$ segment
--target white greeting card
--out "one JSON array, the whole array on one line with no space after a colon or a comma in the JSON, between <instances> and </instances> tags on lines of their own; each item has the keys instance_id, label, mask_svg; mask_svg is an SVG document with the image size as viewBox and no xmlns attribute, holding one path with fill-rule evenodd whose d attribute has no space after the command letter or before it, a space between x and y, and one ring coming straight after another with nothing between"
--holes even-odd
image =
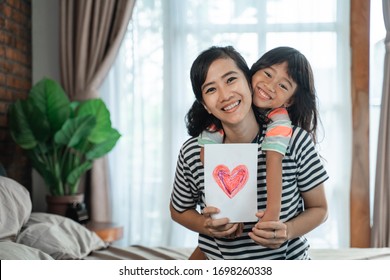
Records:
<instances>
[{"instance_id":1,"label":"white greeting card","mask_svg":"<svg viewBox=\"0 0 390 280\"><path fill-rule=\"evenodd\" d=\"M258 144L208 144L204 146L205 195L206 205L216 207L220 209L220 213L213 216L213 218L221 218L228 217L231 222L250 222L257 221L255 214L257 211L257 164Z\"/></svg>"}]
</instances>

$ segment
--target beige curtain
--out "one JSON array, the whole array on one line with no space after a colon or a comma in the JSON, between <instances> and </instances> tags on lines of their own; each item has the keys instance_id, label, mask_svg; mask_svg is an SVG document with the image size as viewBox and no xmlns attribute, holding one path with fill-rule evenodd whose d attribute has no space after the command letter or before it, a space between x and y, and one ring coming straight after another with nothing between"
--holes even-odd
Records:
<instances>
[{"instance_id":1,"label":"beige curtain","mask_svg":"<svg viewBox=\"0 0 390 280\"><path fill-rule=\"evenodd\" d=\"M383 0L383 12L386 31L385 48L386 51L384 65L383 86L381 108L380 121L378 139L377 161L376 168L374 210L372 233L372 247L390 247L390 97L390 15L390 0Z\"/></svg>"},{"instance_id":2,"label":"beige curtain","mask_svg":"<svg viewBox=\"0 0 390 280\"><path fill-rule=\"evenodd\" d=\"M72 100L82 100L99 97L98 89L103 81L114 61L123 38L133 11L135 0L60 0L60 59L61 81L64 88ZM86 179L88 192L90 196L90 218L95 221L111 221L111 208L109 202L109 184L106 157L95 161L90 177Z\"/></svg>"}]
</instances>

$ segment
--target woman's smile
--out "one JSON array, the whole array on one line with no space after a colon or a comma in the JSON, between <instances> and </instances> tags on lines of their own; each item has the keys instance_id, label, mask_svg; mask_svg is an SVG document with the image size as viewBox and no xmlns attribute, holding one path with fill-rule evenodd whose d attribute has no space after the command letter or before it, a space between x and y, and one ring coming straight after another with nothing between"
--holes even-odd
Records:
<instances>
[{"instance_id":1,"label":"woman's smile","mask_svg":"<svg viewBox=\"0 0 390 280\"><path fill-rule=\"evenodd\" d=\"M233 111L233 109L234 109L241 103L240 99L239 101L237 101L221 109L226 112L229 111Z\"/></svg>"}]
</instances>

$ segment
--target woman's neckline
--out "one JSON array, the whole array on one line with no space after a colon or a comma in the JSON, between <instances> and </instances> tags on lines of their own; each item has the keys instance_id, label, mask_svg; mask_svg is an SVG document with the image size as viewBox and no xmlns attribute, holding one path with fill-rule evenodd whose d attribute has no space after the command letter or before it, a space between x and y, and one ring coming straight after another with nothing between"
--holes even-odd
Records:
<instances>
[{"instance_id":1,"label":"woman's neckline","mask_svg":"<svg viewBox=\"0 0 390 280\"><path fill-rule=\"evenodd\" d=\"M255 131L257 131L255 135L251 136L251 138L250 139L249 136L247 140L239 141L226 141L227 135L225 132L223 142L225 144L243 143L259 143L260 136L261 132L261 126L258 126L258 129Z\"/></svg>"}]
</instances>

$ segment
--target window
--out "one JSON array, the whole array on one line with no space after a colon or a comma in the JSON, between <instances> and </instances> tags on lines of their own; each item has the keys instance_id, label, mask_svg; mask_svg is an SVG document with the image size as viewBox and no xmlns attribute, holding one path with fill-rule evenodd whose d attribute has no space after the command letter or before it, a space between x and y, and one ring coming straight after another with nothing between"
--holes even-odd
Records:
<instances>
[{"instance_id":1,"label":"window","mask_svg":"<svg viewBox=\"0 0 390 280\"><path fill-rule=\"evenodd\" d=\"M346 247L349 243L349 220L350 148L339 143L347 143L351 141L349 54L349 1L295 0L270 0L266 1L246 0L212 0L208 1L186 0L143 0L137 2L129 28L116 62L102 88L104 98L111 110L113 121L123 135L114 152L110 154L113 194L114 218L126 227L123 244L194 246L197 235L171 221L168 206L178 152L182 143L188 138L185 127L184 117L194 99L189 78L189 69L196 56L203 50L213 45L233 45L244 57L250 66L266 51L276 46L285 45L297 48L309 59L313 68L323 128L321 132L319 150L324 159L330 178L325 185L330 208L330 217L327 222L308 235L313 247Z\"/></svg>"}]
</instances>

